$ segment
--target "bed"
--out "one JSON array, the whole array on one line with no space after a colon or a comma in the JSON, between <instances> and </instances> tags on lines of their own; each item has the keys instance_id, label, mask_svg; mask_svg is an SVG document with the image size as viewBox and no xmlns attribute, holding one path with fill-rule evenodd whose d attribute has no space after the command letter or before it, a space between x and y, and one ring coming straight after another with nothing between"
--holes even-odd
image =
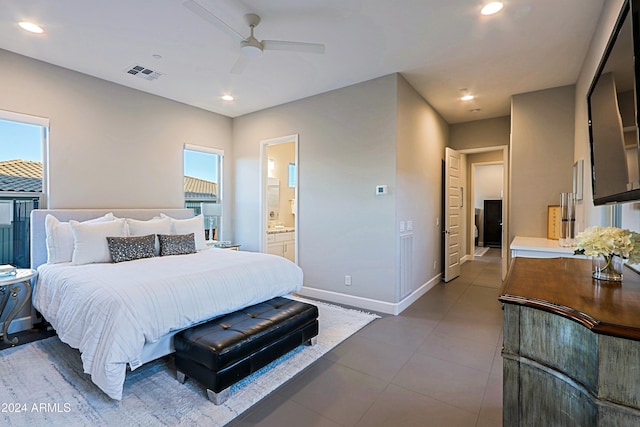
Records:
<instances>
[{"instance_id":1,"label":"bed","mask_svg":"<svg viewBox=\"0 0 640 427\"><path fill-rule=\"evenodd\" d=\"M210 248L195 239L201 250L195 253L151 257L121 262L77 262L85 242L79 230L115 227L108 218L98 226L87 226L73 222L108 217L129 218L128 224L145 228L150 219L160 216L171 219L171 234L178 234L183 224L191 224L193 211L185 209L143 210L33 210L31 217L31 266L39 271L33 294L33 306L53 327L62 341L80 350L84 371L91 375L92 381L111 398L120 400L127 368L133 370L145 363L174 352L172 335L191 326L254 304L298 291L302 285L302 272L298 266L284 258L266 254ZM49 226L54 219L58 225L74 224L74 250L72 262L53 252L50 239L56 229Z\"/></svg>"}]
</instances>

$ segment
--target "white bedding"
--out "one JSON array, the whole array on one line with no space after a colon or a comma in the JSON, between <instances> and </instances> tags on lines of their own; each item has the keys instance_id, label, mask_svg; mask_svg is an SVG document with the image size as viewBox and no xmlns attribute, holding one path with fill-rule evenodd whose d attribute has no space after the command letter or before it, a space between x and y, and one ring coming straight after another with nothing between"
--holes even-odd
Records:
<instances>
[{"instance_id":1,"label":"white bedding","mask_svg":"<svg viewBox=\"0 0 640 427\"><path fill-rule=\"evenodd\" d=\"M70 263L41 265L32 303L54 327L62 341L80 350L85 373L91 374L92 381L113 399L121 400L127 362L133 370L138 367L144 342L154 342L169 332L278 296L286 295L299 290L302 285L302 271L298 266L282 257L266 254L218 249L209 249L194 254L151 258L119 263L76 265Z\"/></svg>"}]
</instances>

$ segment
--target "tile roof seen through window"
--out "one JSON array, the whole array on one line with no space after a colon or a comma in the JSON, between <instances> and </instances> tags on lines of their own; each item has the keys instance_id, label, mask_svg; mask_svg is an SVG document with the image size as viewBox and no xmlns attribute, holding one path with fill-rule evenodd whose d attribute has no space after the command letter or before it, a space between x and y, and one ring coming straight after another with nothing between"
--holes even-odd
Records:
<instances>
[{"instance_id":1,"label":"tile roof seen through window","mask_svg":"<svg viewBox=\"0 0 640 427\"><path fill-rule=\"evenodd\" d=\"M42 163L40 162L17 159L16 160L0 161L0 191L21 192L42 192ZM186 176L184 178L184 184L185 198L193 200L215 200L217 192L217 184L213 182L204 180L197 178Z\"/></svg>"},{"instance_id":2,"label":"tile roof seen through window","mask_svg":"<svg viewBox=\"0 0 640 427\"><path fill-rule=\"evenodd\" d=\"M0 161L0 191L23 192L42 192L42 162L28 161L17 159L18 160Z\"/></svg>"},{"instance_id":3,"label":"tile roof seen through window","mask_svg":"<svg viewBox=\"0 0 640 427\"><path fill-rule=\"evenodd\" d=\"M213 182L200 179L195 177L185 176L184 179L184 190L186 199L196 199L201 200L205 199L210 200L215 200L217 193L217 184Z\"/></svg>"}]
</instances>

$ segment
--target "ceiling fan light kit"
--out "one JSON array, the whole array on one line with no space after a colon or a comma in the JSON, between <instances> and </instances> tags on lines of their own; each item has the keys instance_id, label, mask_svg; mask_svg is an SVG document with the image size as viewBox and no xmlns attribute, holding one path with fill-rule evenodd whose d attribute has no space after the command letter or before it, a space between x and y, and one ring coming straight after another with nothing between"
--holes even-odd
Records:
<instances>
[{"instance_id":1,"label":"ceiling fan light kit","mask_svg":"<svg viewBox=\"0 0 640 427\"><path fill-rule=\"evenodd\" d=\"M254 29L260 22L260 17L255 14L246 14L245 19L248 24L250 28L250 36L246 39L241 41L241 53L248 57L252 58L256 58L261 56L264 48L263 44L254 37Z\"/></svg>"},{"instance_id":2,"label":"ceiling fan light kit","mask_svg":"<svg viewBox=\"0 0 640 427\"><path fill-rule=\"evenodd\" d=\"M246 56L252 58L256 58L261 56L263 52L263 47L261 43L256 40L241 41L241 53Z\"/></svg>"}]
</instances>

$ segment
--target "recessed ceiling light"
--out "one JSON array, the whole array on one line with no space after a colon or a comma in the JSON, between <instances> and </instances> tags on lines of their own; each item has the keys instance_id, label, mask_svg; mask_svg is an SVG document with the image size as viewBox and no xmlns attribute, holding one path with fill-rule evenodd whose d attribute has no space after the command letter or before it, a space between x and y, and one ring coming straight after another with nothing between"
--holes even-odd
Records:
<instances>
[{"instance_id":1,"label":"recessed ceiling light","mask_svg":"<svg viewBox=\"0 0 640 427\"><path fill-rule=\"evenodd\" d=\"M220 98L226 101L233 101L234 99L234 97L230 95L224 95Z\"/></svg>"},{"instance_id":2,"label":"recessed ceiling light","mask_svg":"<svg viewBox=\"0 0 640 427\"><path fill-rule=\"evenodd\" d=\"M25 30L33 33L40 34L44 32L43 28L35 24L29 22L23 21L18 23L18 24L21 28Z\"/></svg>"},{"instance_id":3,"label":"recessed ceiling light","mask_svg":"<svg viewBox=\"0 0 640 427\"><path fill-rule=\"evenodd\" d=\"M502 2L498 1L494 1L487 4L481 9L481 14L484 15L492 15L500 11L503 7L504 6Z\"/></svg>"},{"instance_id":4,"label":"recessed ceiling light","mask_svg":"<svg viewBox=\"0 0 640 427\"><path fill-rule=\"evenodd\" d=\"M469 101L475 98L473 97L475 96L468 94L463 96L460 99L463 101Z\"/></svg>"}]
</instances>

